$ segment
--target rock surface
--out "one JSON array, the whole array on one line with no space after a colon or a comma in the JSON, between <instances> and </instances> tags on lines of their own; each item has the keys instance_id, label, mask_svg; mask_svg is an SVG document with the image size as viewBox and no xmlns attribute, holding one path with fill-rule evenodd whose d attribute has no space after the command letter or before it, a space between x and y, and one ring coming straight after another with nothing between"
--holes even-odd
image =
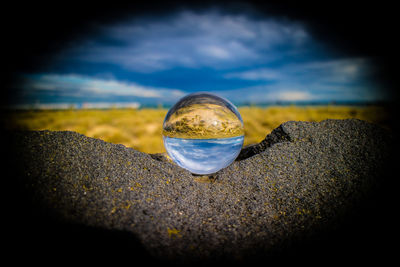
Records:
<instances>
[{"instance_id":1,"label":"rock surface","mask_svg":"<svg viewBox=\"0 0 400 267\"><path fill-rule=\"evenodd\" d=\"M382 206L382 184L387 183L388 171L386 163L390 159L391 135L381 127L358 120L326 120L319 123L303 122L286 122L276 129L259 144L243 149L239 159L228 167L211 176L196 176L175 165L130 148L87 137L74 132L58 132L46 131L14 133L12 139L14 149L12 173L18 183L13 193L11 222L19 231L18 239L23 239L23 249L35 248L35 240L42 239L48 244L37 250L62 255L81 253L92 248L105 254L109 251L129 257L133 255L153 261L200 262L222 261L239 262L258 259L265 260L276 259L288 254L297 257L311 259L314 252L334 258L339 254L346 256L349 249L370 242L364 248L370 248L372 239L380 236L369 227L390 219L385 214L376 215L378 211L386 213Z\"/></svg>"}]
</instances>

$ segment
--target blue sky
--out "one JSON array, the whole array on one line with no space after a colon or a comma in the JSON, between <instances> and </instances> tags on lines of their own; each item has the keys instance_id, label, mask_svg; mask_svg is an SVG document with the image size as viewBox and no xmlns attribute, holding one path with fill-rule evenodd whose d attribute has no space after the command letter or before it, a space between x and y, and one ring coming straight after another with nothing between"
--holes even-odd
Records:
<instances>
[{"instance_id":1,"label":"blue sky","mask_svg":"<svg viewBox=\"0 0 400 267\"><path fill-rule=\"evenodd\" d=\"M45 70L39 73L25 73L21 75L18 102L22 104L39 103L130 102L139 102L145 104L171 104L186 94L198 91L209 91L227 98L236 104L249 103L312 101L380 101L388 98L383 89L373 81L374 71L374 61L366 57L347 57L331 51L316 39L301 22L276 17L258 16L247 11L242 13L229 13L217 8L211 8L200 11L182 10L160 16L138 16L109 24L93 25L94 32L89 35L66 43L64 49L58 52Z\"/></svg>"}]
</instances>

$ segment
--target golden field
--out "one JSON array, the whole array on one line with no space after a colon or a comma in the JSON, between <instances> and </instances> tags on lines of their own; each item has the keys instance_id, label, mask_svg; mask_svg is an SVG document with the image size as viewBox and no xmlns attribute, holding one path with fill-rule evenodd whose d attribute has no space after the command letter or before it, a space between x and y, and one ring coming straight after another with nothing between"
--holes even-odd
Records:
<instances>
[{"instance_id":1,"label":"golden field","mask_svg":"<svg viewBox=\"0 0 400 267\"><path fill-rule=\"evenodd\" d=\"M165 152L162 140L162 124L168 109L121 109L99 110L71 110L18 111L10 112L4 117L2 123L5 128L11 130L66 130L75 131L90 137L98 138L108 142L121 144L148 153L158 153ZM301 121L311 121L315 122L330 118L335 119L356 118L380 124L385 127L388 116L387 111L382 107L373 106L361 107L327 105L329 106L273 106L265 108L257 107L242 107L238 109L242 116L245 127L245 138L244 145L257 143L264 139L267 134L284 122L292 120Z\"/></svg>"}]
</instances>

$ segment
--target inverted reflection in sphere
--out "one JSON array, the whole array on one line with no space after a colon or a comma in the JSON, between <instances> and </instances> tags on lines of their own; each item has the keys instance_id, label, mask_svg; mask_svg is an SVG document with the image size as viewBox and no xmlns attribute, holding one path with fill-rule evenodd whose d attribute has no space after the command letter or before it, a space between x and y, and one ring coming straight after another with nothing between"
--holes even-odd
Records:
<instances>
[{"instance_id":1,"label":"inverted reflection in sphere","mask_svg":"<svg viewBox=\"0 0 400 267\"><path fill-rule=\"evenodd\" d=\"M168 154L175 163L195 174L209 174L214 173L232 163L238 155L242 147L244 139L244 128L242 119L238 111L234 105L225 99L210 93L194 93L184 97L180 100L169 110L164 121L163 128L163 141Z\"/></svg>"}]
</instances>

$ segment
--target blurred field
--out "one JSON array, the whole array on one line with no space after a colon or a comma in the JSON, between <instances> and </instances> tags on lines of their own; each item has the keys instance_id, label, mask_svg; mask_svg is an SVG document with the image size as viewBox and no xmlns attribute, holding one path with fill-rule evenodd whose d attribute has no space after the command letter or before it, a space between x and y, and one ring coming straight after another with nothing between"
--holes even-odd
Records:
<instances>
[{"instance_id":1,"label":"blurred field","mask_svg":"<svg viewBox=\"0 0 400 267\"><path fill-rule=\"evenodd\" d=\"M143 152L152 153L165 152L162 140L162 125L167 109L140 109L78 110L71 109L55 111L48 110L38 111L16 111L3 116L2 123L6 129L15 130L66 130L75 131L91 137L98 138L109 142L123 144ZM356 118L380 124L385 127L388 116L387 111L381 107L370 106L366 107L338 106L308 106L304 107L294 106L274 106L266 108L254 107L243 107L239 109L245 125L245 145L257 143L264 139L266 135L283 122L292 120L303 121L320 121L328 118L335 119Z\"/></svg>"}]
</instances>

